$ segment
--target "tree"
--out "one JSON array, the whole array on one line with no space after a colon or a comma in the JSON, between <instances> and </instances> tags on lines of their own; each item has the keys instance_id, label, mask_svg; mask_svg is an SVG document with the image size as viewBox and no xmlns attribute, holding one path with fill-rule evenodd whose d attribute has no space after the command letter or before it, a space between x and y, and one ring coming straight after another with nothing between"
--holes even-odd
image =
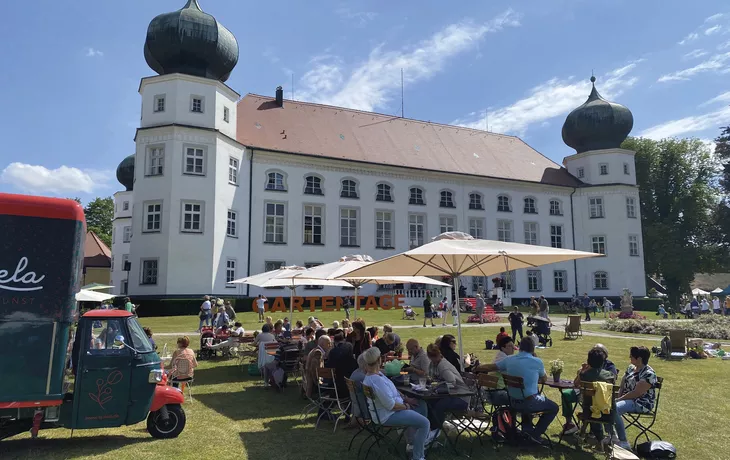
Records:
<instances>
[{"instance_id":1,"label":"tree","mask_svg":"<svg viewBox=\"0 0 730 460\"><path fill-rule=\"evenodd\" d=\"M680 293L687 292L696 272L711 272L716 269L720 247L719 235L715 213L719 199L717 191L718 169L713 152L699 139L666 139L658 141L640 138L629 138L621 146L636 152L636 172L640 193L640 204L643 232L645 267L646 273L661 274L665 281L670 301L678 306Z\"/></svg>"},{"instance_id":2,"label":"tree","mask_svg":"<svg viewBox=\"0 0 730 460\"><path fill-rule=\"evenodd\" d=\"M730 250L730 126L721 129L721 134L715 140L715 154L717 159L721 164L721 175L719 183L723 195L718 203L716 213L716 219L717 225L722 236L722 242L726 252ZM727 271L730 270L730 263L726 262L723 266L723 270ZM728 257L723 260L728 260Z\"/></svg>"},{"instance_id":3,"label":"tree","mask_svg":"<svg viewBox=\"0 0 730 460\"><path fill-rule=\"evenodd\" d=\"M114 205L112 197L101 198L96 198L87 204L84 210L87 224L87 229L94 232L107 246L111 247L112 223L114 216Z\"/></svg>"}]
</instances>

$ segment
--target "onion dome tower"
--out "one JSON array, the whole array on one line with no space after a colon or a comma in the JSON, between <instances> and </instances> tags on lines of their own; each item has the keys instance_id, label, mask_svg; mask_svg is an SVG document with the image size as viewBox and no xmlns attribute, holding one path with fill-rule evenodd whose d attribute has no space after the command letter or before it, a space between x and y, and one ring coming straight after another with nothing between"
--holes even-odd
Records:
<instances>
[{"instance_id":1,"label":"onion dome tower","mask_svg":"<svg viewBox=\"0 0 730 460\"><path fill-rule=\"evenodd\" d=\"M119 183L123 185L127 191L133 191L134 181L135 155L131 155L123 159L120 163L117 168L116 172L116 176Z\"/></svg>"},{"instance_id":2,"label":"onion dome tower","mask_svg":"<svg viewBox=\"0 0 730 460\"><path fill-rule=\"evenodd\" d=\"M238 62L239 50L238 44L232 33L224 27L212 16L202 11L197 0L188 0L185 6L178 11L162 14L154 18L149 24L144 49L145 59L151 69L161 75L175 73L179 73L208 78L225 82Z\"/></svg>"},{"instance_id":3,"label":"onion dome tower","mask_svg":"<svg viewBox=\"0 0 730 460\"><path fill-rule=\"evenodd\" d=\"M591 76L593 88L586 102L572 111L567 117L562 128L562 137L565 144L575 149L578 154L589 151L619 148L622 142L627 138L633 127L633 116L630 110L623 105L605 100L595 88L595 77Z\"/></svg>"}]
</instances>

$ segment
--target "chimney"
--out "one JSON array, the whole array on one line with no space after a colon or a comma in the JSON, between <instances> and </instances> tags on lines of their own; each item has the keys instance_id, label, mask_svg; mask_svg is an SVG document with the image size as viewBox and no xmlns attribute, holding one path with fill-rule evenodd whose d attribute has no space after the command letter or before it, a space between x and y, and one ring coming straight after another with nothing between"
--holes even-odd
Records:
<instances>
[{"instance_id":1,"label":"chimney","mask_svg":"<svg viewBox=\"0 0 730 460\"><path fill-rule=\"evenodd\" d=\"M276 105L279 107L283 107L283 89L280 85L276 89Z\"/></svg>"}]
</instances>

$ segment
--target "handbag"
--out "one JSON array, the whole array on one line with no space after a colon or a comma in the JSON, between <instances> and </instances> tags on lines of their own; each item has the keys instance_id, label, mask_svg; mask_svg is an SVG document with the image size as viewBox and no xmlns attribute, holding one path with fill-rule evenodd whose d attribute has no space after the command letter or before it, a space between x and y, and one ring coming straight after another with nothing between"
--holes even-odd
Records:
<instances>
[{"instance_id":1,"label":"handbag","mask_svg":"<svg viewBox=\"0 0 730 460\"><path fill-rule=\"evenodd\" d=\"M639 457L650 459L672 459L676 458L676 448L671 443L664 441L650 441L637 445L636 452Z\"/></svg>"}]
</instances>

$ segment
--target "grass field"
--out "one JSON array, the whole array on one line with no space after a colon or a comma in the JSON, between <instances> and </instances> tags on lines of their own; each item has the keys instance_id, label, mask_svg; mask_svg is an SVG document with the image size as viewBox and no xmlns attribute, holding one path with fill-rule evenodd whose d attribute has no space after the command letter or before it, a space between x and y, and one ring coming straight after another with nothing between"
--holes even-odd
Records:
<instances>
[{"instance_id":1,"label":"grass field","mask_svg":"<svg viewBox=\"0 0 730 460\"><path fill-rule=\"evenodd\" d=\"M215 459L233 459L270 460L275 458L320 459L324 457L353 458L355 454L345 451L353 432L341 429L334 435L328 422L315 431L312 418L303 422L298 417L304 404L296 388L290 387L281 394L264 389L256 379L249 377L233 361L201 362L195 374L194 402L185 404L187 426L179 438L171 440L154 440L145 432L144 424L114 429L73 432L63 429L41 431L41 439L31 440L26 434L0 442L0 459L105 459L122 460L143 458L184 460ZM682 459L727 459L727 443L722 434L730 408L730 404L725 396L729 363L712 360L692 360L673 362L652 359L650 364L665 381L655 431L676 446ZM628 364L628 348L635 343L651 346L648 342L621 338L585 337L576 341L565 341L554 331L554 347L538 351L538 356L547 362L560 357L566 364L565 376L572 377L585 358L588 349L598 340L610 349L610 357L622 371ZM552 453L534 448L504 449L498 454L488 445L474 451L474 459L599 459L602 455L579 451L565 445L556 447ZM495 337L498 327L464 328L463 334L464 350L477 354L483 362L492 360L494 351L484 350L484 339ZM171 332L193 331L198 325L195 317L142 319L141 322L160 332L167 330ZM426 344L440 334L456 332L453 327L423 328L419 327L397 330L403 339L414 337ZM399 317L386 312L363 312L365 319L379 318L368 323L382 325L386 320L396 325ZM435 450L427 454L430 460L452 458L451 452ZM560 415L550 428L549 434L557 435L563 421ZM257 326L255 314L244 314L246 325ZM558 390L545 388L547 396L559 402ZM162 336L158 341L174 342L175 336Z\"/></svg>"}]
</instances>

